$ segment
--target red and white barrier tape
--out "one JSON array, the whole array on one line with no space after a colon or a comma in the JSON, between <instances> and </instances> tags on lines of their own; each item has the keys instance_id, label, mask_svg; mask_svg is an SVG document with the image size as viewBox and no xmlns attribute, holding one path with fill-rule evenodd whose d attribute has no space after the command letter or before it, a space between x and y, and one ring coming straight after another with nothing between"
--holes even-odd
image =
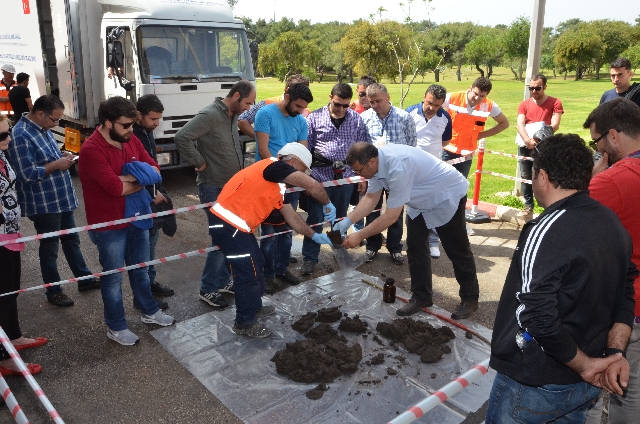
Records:
<instances>
[{"instance_id":1,"label":"red and white barrier tape","mask_svg":"<svg viewBox=\"0 0 640 424\"><path fill-rule=\"evenodd\" d=\"M127 271L177 260L189 257L200 256L215 250L219 250L219 246L214 246L206 248L179 254L123 267L112 270L96 273L80 277L77 277L53 283L49 283L0 294L0 297L28 292L50 287L63 285L89 279L99 278L99 277ZM258 237L257 240L260 240L292 232L295 230L288 230ZM326 224L330 221L326 221L310 225L312 227ZM371 212L381 211L378 209ZM345 218L340 218L335 221L341 220Z\"/></svg>"},{"instance_id":2,"label":"red and white barrier tape","mask_svg":"<svg viewBox=\"0 0 640 424\"><path fill-rule=\"evenodd\" d=\"M495 176L512 180L525 183L528 184L532 184L532 181L530 180L519 178L507 175L494 172L490 171L482 170L481 173Z\"/></svg>"},{"instance_id":3,"label":"red and white barrier tape","mask_svg":"<svg viewBox=\"0 0 640 424\"><path fill-rule=\"evenodd\" d=\"M389 422L388 424L408 424L423 416L427 412L465 388L488 372L489 364L489 357L446 385L408 410Z\"/></svg>"},{"instance_id":4,"label":"red and white barrier tape","mask_svg":"<svg viewBox=\"0 0 640 424\"><path fill-rule=\"evenodd\" d=\"M38 234L31 236L27 236L16 239L0 241L0 246L11 244L43 239L53 237L101 228L123 224L146 219L165 216L210 207L216 202L210 202L197 205L173 209L173 210L143 215L106 222L88 225L80 227L52 232ZM350 177L345 179L329 181L322 183L323 187L328 187L351 184L366 181L366 179L359 177ZM290 191L302 191L302 188L295 187L287 190Z\"/></svg>"},{"instance_id":5,"label":"red and white barrier tape","mask_svg":"<svg viewBox=\"0 0 640 424\"><path fill-rule=\"evenodd\" d=\"M473 154L470 154L470 155L446 161L444 161L445 163L453 165L467 161L473 160Z\"/></svg>"},{"instance_id":6,"label":"red and white barrier tape","mask_svg":"<svg viewBox=\"0 0 640 424\"><path fill-rule=\"evenodd\" d=\"M64 424L64 422L43 391L34 378L9 339L4 331L0 326L0 341L13 360L16 365L31 387L41 402L46 408L54 422L60 424Z\"/></svg>"},{"instance_id":7,"label":"red and white barrier tape","mask_svg":"<svg viewBox=\"0 0 640 424\"><path fill-rule=\"evenodd\" d=\"M492 151L490 150L485 150L485 153L491 153L491 154L514 158L521 160L525 160L532 161L533 163L533 158L529 157L505 153Z\"/></svg>"},{"instance_id":8,"label":"red and white barrier tape","mask_svg":"<svg viewBox=\"0 0 640 424\"><path fill-rule=\"evenodd\" d=\"M0 395L5 402L15 421L19 424L29 424L29 422L6 382L0 374Z\"/></svg>"}]
</instances>

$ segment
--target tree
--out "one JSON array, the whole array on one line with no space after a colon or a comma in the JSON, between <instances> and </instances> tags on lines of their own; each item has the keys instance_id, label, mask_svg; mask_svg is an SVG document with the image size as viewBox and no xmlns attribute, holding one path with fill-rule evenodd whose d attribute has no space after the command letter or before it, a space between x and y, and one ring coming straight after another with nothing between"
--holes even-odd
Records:
<instances>
[{"instance_id":1,"label":"tree","mask_svg":"<svg viewBox=\"0 0 640 424\"><path fill-rule=\"evenodd\" d=\"M554 52L556 63L567 70L576 70L575 80L581 79L585 71L592 63L592 59L598 55L602 49L602 41L598 35L586 30L580 29L565 32L558 38Z\"/></svg>"},{"instance_id":2,"label":"tree","mask_svg":"<svg viewBox=\"0 0 640 424\"><path fill-rule=\"evenodd\" d=\"M610 63L618 57L631 43L630 35L631 27L628 23L622 21L600 20L596 20L584 24L581 28L582 31L588 31L599 36L602 42L601 48L597 55L593 56L593 66L596 72L596 79L599 79L599 71L602 66Z\"/></svg>"},{"instance_id":3,"label":"tree","mask_svg":"<svg viewBox=\"0 0 640 424\"><path fill-rule=\"evenodd\" d=\"M303 74L311 79L315 78L315 71L311 64L316 51L310 43L302 39L299 33L295 31L288 31L281 34L271 43L263 43L260 48L258 66L259 71L264 75L269 74L275 75L279 80L283 81L290 75L297 72Z\"/></svg>"},{"instance_id":4,"label":"tree","mask_svg":"<svg viewBox=\"0 0 640 424\"><path fill-rule=\"evenodd\" d=\"M457 67L457 73L458 81L461 81L461 68L465 62L464 50L466 45L476 34L476 26L470 22L462 23L448 23L440 25L429 32L429 36L426 43L426 48L437 52L442 58L442 64L453 65ZM439 72L434 70L436 82L439 82Z\"/></svg>"},{"instance_id":5,"label":"tree","mask_svg":"<svg viewBox=\"0 0 640 424\"><path fill-rule=\"evenodd\" d=\"M640 67L640 45L635 45L631 46L620 55L621 57L625 57L630 60L630 61L632 65L632 69L634 70Z\"/></svg>"},{"instance_id":6,"label":"tree","mask_svg":"<svg viewBox=\"0 0 640 424\"><path fill-rule=\"evenodd\" d=\"M502 35L499 30L491 28L486 28L482 30L482 34L476 37L465 46L464 55L468 63L473 64L483 78L486 72L480 67L485 65L487 72L487 78L490 78L493 70L493 66L498 65L503 54L503 47Z\"/></svg>"},{"instance_id":7,"label":"tree","mask_svg":"<svg viewBox=\"0 0 640 424\"><path fill-rule=\"evenodd\" d=\"M504 50L506 57L517 63L518 71L516 78L519 82L523 80L523 72L528 57L529 39L531 25L529 19L521 16L512 22L504 36L503 40L504 46ZM511 67L512 72L516 75L512 65Z\"/></svg>"},{"instance_id":8,"label":"tree","mask_svg":"<svg viewBox=\"0 0 640 424\"><path fill-rule=\"evenodd\" d=\"M358 75L372 74L378 79L383 75L387 76L395 73L395 69L390 66L390 56L388 46L380 27L376 24L371 23L367 21L361 21L351 26L340 40L339 47L344 57L345 63L351 66Z\"/></svg>"}]
</instances>

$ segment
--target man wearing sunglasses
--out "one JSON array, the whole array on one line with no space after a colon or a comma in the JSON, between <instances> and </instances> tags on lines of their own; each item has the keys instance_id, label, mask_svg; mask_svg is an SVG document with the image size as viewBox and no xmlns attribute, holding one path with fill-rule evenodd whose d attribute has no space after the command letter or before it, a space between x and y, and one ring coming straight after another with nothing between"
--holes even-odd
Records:
<instances>
[{"instance_id":1,"label":"man wearing sunglasses","mask_svg":"<svg viewBox=\"0 0 640 424\"><path fill-rule=\"evenodd\" d=\"M12 142L9 147L11 164L16 172L17 176L16 190L22 211L33 223L37 233L47 233L76 227L73 213L79 204L68 169L74 164L74 156L67 152L61 152L50 130L59 124L64 112L64 105L58 97L51 95L43 95L34 102L31 111L22 115L13 130ZM77 233L40 239L39 254L42 279L44 283L53 283L61 280L57 265L58 251L61 243L67 263L76 278L92 274L86 264L80 249L80 239ZM67 307L75 304L62 290L61 286L57 285L47 288L46 293L48 301L57 306ZM78 282L78 290L82 292L100 287L98 280L90 279Z\"/></svg>"},{"instance_id":2,"label":"man wearing sunglasses","mask_svg":"<svg viewBox=\"0 0 640 424\"><path fill-rule=\"evenodd\" d=\"M518 145L518 152L519 156L531 157L532 152L536 145L536 141L532 135L545 125L550 125L555 133L559 128L561 117L564 112L562 104L559 99L549 96L545 92L547 85L547 78L542 73L532 76L528 87L531 97L523 101L518 108L516 145ZM524 209L520 212L520 216L532 218L534 203L532 184L521 183L521 189L524 195L525 205ZM528 160L520 160L521 175L523 179L531 180L533 163Z\"/></svg>"},{"instance_id":3,"label":"man wearing sunglasses","mask_svg":"<svg viewBox=\"0 0 640 424\"><path fill-rule=\"evenodd\" d=\"M631 236L633 247L632 262L640 269L640 215L638 211L640 204L640 108L631 101L624 98L618 98L599 105L587 118L583 126L590 131L593 145L602 156L593 169L593 176L589 185L590 196L615 212L624 227ZM637 422L640 411L640 278L637 274L634 278L635 319L633 326L619 325L617 333L608 337L606 356L621 352L627 355L609 367L605 374L607 378L604 388L611 392L609 408L609 423L626 423ZM588 423L600 423L600 416L590 413ZM594 409L601 414L601 408ZM620 388L618 381L623 384Z\"/></svg>"},{"instance_id":4,"label":"man wearing sunglasses","mask_svg":"<svg viewBox=\"0 0 640 424\"><path fill-rule=\"evenodd\" d=\"M372 77L368 75L365 75L359 78L356 91L357 95L357 99L351 103L350 108L359 114L361 114L367 110L371 107L366 93L366 90L369 85L376 83L376 80Z\"/></svg>"},{"instance_id":5,"label":"man wearing sunglasses","mask_svg":"<svg viewBox=\"0 0 640 424\"><path fill-rule=\"evenodd\" d=\"M312 175L318 182L324 182L336 179L350 177L355 175L351 168L345 168L345 162L347 153L352 144L366 139L366 132L363 120L358 113L350 109L350 104L353 93L352 89L348 84L338 83L332 89L329 103L324 107L312 112L307 118L308 128L308 148L313 153ZM346 216L354 186L350 184L325 188L331 201L336 208L336 214L339 219ZM303 261L301 275L310 275L318 261L320 246L305 236L302 247ZM323 205L312 197L307 197L307 225L322 222L323 212ZM316 233L322 233L322 225L314 227ZM359 183L360 188L364 191L364 183Z\"/></svg>"}]
</instances>

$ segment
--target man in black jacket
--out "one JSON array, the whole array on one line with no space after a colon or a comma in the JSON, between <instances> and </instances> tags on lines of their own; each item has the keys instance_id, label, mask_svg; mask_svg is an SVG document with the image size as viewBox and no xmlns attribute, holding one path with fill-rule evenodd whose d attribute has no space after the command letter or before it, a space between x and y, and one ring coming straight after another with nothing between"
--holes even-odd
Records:
<instances>
[{"instance_id":1,"label":"man in black jacket","mask_svg":"<svg viewBox=\"0 0 640 424\"><path fill-rule=\"evenodd\" d=\"M139 139L151 157L157 161L156 145L153 130L158 127L164 110L163 104L157 96L153 94L150 94L139 97L136 104L138 116L133 126L134 135ZM159 296L173 296L174 290L155 281L156 273L154 265L148 267L148 271L152 294L153 294L160 308L164 309L168 307L167 302L156 298ZM150 230L149 238L150 248L150 260L154 260L156 247L160 233L160 226L154 222L154 226ZM157 205L164 202L167 202L167 198L157 189L156 185L151 185L146 187L153 199L153 204ZM138 305L134 297L134 307Z\"/></svg>"},{"instance_id":2,"label":"man in black jacket","mask_svg":"<svg viewBox=\"0 0 640 424\"><path fill-rule=\"evenodd\" d=\"M638 272L631 262L632 245L630 237L614 212L589 197L587 189L593 165L590 151L578 136L569 134L552 137L538 144L533 153L533 190L538 203L546 208L544 213L524 226L515 251L498 307L493 333L490 365L498 372L490 395L486 422L584 422L587 408L594 403L601 387L605 387L604 372L608 366L622 358L622 351L606 348L608 337L612 337L619 326L631 326L634 318L633 277Z\"/></svg>"}]
</instances>

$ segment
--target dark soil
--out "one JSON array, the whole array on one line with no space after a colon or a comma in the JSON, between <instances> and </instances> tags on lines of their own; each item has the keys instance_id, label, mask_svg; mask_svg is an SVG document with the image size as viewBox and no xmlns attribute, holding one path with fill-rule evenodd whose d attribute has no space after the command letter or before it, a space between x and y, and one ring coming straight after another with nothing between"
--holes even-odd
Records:
<instances>
[{"instance_id":1,"label":"dark soil","mask_svg":"<svg viewBox=\"0 0 640 424\"><path fill-rule=\"evenodd\" d=\"M451 339L455 338L453 331L448 327L444 326L436 329L429 323L414 320L410 318L392 320L392 323L380 322L377 324L376 329L380 334L395 343L403 343L408 352L419 354L422 362L429 363L438 362L444 353L450 353L451 349L447 344Z\"/></svg>"},{"instance_id":2,"label":"dark soil","mask_svg":"<svg viewBox=\"0 0 640 424\"><path fill-rule=\"evenodd\" d=\"M338 340L345 343L347 342L347 339L341 335L328 324L326 323L322 323L308 331L305 335L307 337L315 340L321 343L327 343L332 340Z\"/></svg>"},{"instance_id":3,"label":"dark soil","mask_svg":"<svg viewBox=\"0 0 640 424\"><path fill-rule=\"evenodd\" d=\"M340 311L338 306L330 308L325 308L318 310L316 320L317 322L328 323L332 323L338 321L342 317L342 313Z\"/></svg>"},{"instance_id":4,"label":"dark soil","mask_svg":"<svg viewBox=\"0 0 640 424\"><path fill-rule=\"evenodd\" d=\"M367 322L361 320L357 314L354 318L346 317L341 320L338 328L339 330L351 333L366 333L368 325Z\"/></svg>"},{"instance_id":5,"label":"dark soil","mask_svg":"<svg viewBox=\"0 0 640 424\"><path fill-rule=\"evenodd\" d=\"M312 400L317 400L323 397L324 392L328 390L330 388L324 383L319 383L315 388L310 390L305 393L308 398Z\"/></svg>"},{"instance_id":6,"label":"dark soil","mask_svg":"<svg viewBox=\"0 0 640 424\"><path fill-rule=\"evenodd\" d=\"M317 314L317 313L313 312L309 312L306 314L293 324L292 327L296 332L304 333L308 331L314 324L314 320Z\"/></svg>"}]
</instances>

